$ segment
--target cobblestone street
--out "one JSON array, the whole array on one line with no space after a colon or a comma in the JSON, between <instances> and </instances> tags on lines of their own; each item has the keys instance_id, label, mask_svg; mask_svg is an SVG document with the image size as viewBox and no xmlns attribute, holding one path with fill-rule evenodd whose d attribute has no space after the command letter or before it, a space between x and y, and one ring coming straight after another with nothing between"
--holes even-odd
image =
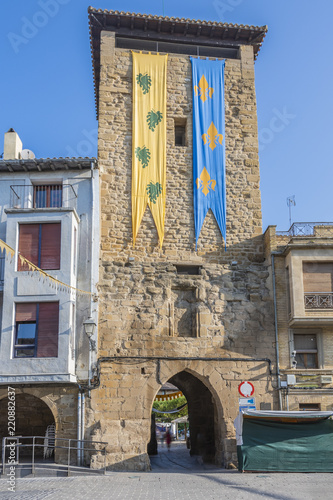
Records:
<instances>
[{"instance_id":1,"label":"cobblestone street","mask_svg":"<svg viewBox=\"0 0 333 500\"><path fill-rule=\"evenodd\" d=\"M0 479L0 499L22 500L65 499L81 500L90 499L102 500L106 499L125 500L249 500L261 498L275 500L329 500L333 486L333 478L331 474L313 474L249 473L241 474L237 471L228 471L201 464L196 457L189 457L188 451L183 444L173 443L170 453L165 447L160 447L158 457L152 458L152 471L143 473L133 472L108 472L105 476L73 477L66 478L52 477L18 479L16 483L16 492L7 491L8 485L6 479Z\"/></svg>"}]
</instances>

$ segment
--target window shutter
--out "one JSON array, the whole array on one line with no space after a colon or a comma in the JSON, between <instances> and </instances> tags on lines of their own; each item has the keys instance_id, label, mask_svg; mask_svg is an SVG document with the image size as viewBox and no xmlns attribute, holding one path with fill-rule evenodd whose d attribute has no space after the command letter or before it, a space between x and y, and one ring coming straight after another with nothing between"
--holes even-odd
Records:
<instances>
[{"instance_id":1,"label":"window shutter","mask_svg":"<svg viewBox=\"0 0 333 500\"><path fill-rule=\"evenodd\" d=\"M61 223L55 223L53 224L42 224L41 247L40 265L41 269L46 270L55 270L60 269L60 259L61 237Z\"/></svg>"},{"instance_id":2,"label":"window shutter","mask_svg":"<svg viewBox=\"0 0 333 500\"><path fill-rule=\"evenodd\" d=\"M38 258L39 236L39 224L20 224L19 229L19 253L34 264L38 266ZM29 270L28 264L21 264L20 259L18 259L18 271L24 271Z\"/></svg>"},{"instance_id":3,"label":"window shutter","mask_svg":"<svg viewBox=\"0 0 333 500\"><path fill-rule=\"evenodd\" d=\"M37 357L58 357L58 352L59 314L59 302L45 302L39 304L38 330L37 339Z\"/></svg>"},{"instance_id":4,"label":"window shutter","mask_svg":"<svg viewBox=\"0 0 333 500\"><path fill-rule=\"evenodd\" d=\"M304 262L303 265L303 274L304 292L307 293L329 293L333 292L332 280L333 274L333 263L329 262Z\"/></svg>"},{"instance_id":5,"label":"window shutter","mask_svg":"<svg viewBox=\"0 0 333 500\"><path fill-rule=\"evenodd\" d=\"M36 321L36 303L17 303L16 306L16 322L32 321Z\"/></svg>"}]
</instances>

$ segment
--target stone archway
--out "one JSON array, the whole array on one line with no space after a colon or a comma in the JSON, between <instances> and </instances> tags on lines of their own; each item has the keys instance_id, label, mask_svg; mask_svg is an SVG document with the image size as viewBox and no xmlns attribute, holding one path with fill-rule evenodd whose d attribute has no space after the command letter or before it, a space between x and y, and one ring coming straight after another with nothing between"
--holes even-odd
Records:
<instances>
[{"instance_id":1,"label":"stone archway","mask_svg":"<svg viewBox=\"0 0 333 500\"><path fill-rule=\"evenodd\" d=\"M190 434L190 454L201 456L203 461L207 463L214 463L220 466L222 465L222 433L221 412L218 412L218 407L219 401L216 401L217 396L200 380L199 375L189 371L183 370L170 377L167 381L177 387L185 395L188 405L189 426ZM150 447L154 440L155 430L155 425L152 425Z\"/></svg>"},{"instance_id":2,"label":"stone archway","mask_svg":"<svg viewBox=\"0 0 333 500\"><path fill-rule=\"evenodd\" d=\"M15 436L44 436L48 425L55 423L55 418L50 408L42 399L27 393L18 393L15 398ZM8 411L8 397L0 399L0 436L3 437L8 436L8 421L7 417ZM36 455L43 455L43 448L36 448ZM26 448L26 452L30 453L30 448ZM24 448L22 448L21 454L24 454Z\"/></svg>"},{"instance_id":3,"label":"stone archway","mask_svg":"<svg viewBox=\"0 0 333 500\"><path fill-rule=\"evenodd\" d=\"M175 385L182 391L186 398L188 403L188 408L190 435L190 455L200 455L204 462L214 463L216 454L215 431L216 409L213 396L209 389L197 377L186 371L182 371L170 378L169 382Z\"/></svg>"}]
</instances>

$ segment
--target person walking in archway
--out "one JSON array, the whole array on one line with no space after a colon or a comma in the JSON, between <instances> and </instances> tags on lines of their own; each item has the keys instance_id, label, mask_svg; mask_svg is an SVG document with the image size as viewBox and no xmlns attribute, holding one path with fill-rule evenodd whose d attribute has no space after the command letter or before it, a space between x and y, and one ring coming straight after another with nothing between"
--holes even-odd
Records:
<instances>
[{"instance_id":1,"label":"person walking in archway","mask_svg":"<svg viewBox=\"0 0 333 500\"><path fill-rule=\"evenodd\" d=\"M167 429L165 435L165 439L167 446L169 452L170 450L171 442L172 438L171 440L171 434L169 429Z\"/></svg>"}]
</instances>

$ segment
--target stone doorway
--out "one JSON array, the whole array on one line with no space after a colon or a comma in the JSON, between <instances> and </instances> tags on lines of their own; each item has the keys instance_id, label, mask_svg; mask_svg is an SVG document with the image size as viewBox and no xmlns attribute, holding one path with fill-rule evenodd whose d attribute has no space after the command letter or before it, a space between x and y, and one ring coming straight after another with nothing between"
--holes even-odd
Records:
<instances>
[{"instance_id":1,"label":"stone doorway","mask_svg":"<svg viewBox=\"0 0 333 500\"><path fill-rule=\"evenodd\" d=\"M217 431L216 427L217 417L217 411L213 396L210 390L197 377L186 371L182 371L171 377L168 382L179 388L186 398L188 405L188 414L190 438L189 457L197 456L202 463L218 464L217 455ZM152 440L154 431L152 425Z\"/></svg>"}]
</instances>

